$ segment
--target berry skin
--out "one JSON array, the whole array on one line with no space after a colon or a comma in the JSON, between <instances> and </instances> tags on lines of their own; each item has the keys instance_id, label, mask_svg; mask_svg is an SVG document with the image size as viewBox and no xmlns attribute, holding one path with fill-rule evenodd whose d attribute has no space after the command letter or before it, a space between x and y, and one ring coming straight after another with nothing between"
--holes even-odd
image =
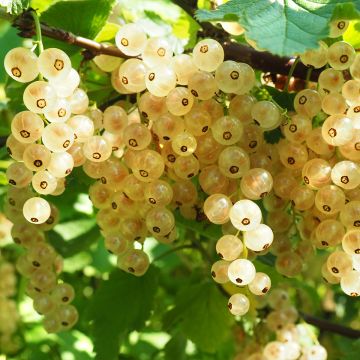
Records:
<instances>
[{"instance_id":1,"label":"berry skin","mask_svg":"<svg viewBox=\"0 0 360 360\"><path fill-rule=\"evenodd\" d=\"M34 224L41 224L48 220L50 216L51 210L49 203L45 200L39 197L35 197L28 199L25 203L23 207L23 212L25 219Z\"/></svg>"},{"instance_id":2,"label":"berry skin","mask_svg":"<svg viewBox=\"0 0 360 360\"><path fill-rule=\"evenodd\" d=\"M19 47L11 50L6 54L4 61L4 66L7 74L15 80L23 83L27 83L33 81L37 77L39 73L38 64L38 58L33 52L28 49Z\"/></svg>"}]
</instances>

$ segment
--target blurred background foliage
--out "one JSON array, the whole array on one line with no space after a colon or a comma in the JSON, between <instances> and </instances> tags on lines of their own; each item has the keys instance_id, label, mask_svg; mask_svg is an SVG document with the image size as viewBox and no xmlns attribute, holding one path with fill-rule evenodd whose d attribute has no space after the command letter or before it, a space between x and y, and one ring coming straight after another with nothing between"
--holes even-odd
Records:
<instances>
[{"instance_id":1,"label":"blurred background foliage","mask_svg":"<svg viewBox=\"0 0 360 360\"><path fill-rule=\"evenodd\" d=\"M63 279L73 285L76 291L75 306L80 310L80 321L72 331L54 335L46 334L25 292L25 282L19 277L16 298L20 315L17 337L20 345L15 353L7 357L0 355L0 359L35 360L86 360L95 358L101 360L125 359L148 360L182 360L186 359L207 360L227 360L232 358L245 334L252 334L255 310L246 315L241 323L230 316L226 308L227 300L212 281L209 272L211 261L202 258L199 252L189 249L163 255L171 248L150 239L146 241L146 250L154 264L145 276L137 278L116 270L115 258L106 251L94 218L94 212L87 193L90 180L81 170L76 170L69 177L65 194L50 199L60 210L60 223L49 234L49 240L64 258ZM172 41L176 52L191 49L196 42L200 24L170 0L99 0L65 1L33 0L29 4L41 14L41 21L102 42L113 42L117 30L126 22L138 22L145 28L149 36L166 36ZM286 279L275 271L271 254L255 261L257 270L269 273L274 285L284 286L295 299L300 310L360 329L359 302L345 295L335 286L330 290L320 279L320 267L327 253L319 251L301 278ZM118 95L111 86L109 77L90 62L84 62L79 48L53 40L45 39L45 47L55 46L66 50L71 56L72 62L82 75L82 87L87 90L90 100L98 105ZM14 113L23 109L22 99L23 85L11 81L1 66L0 71L0 137L10 134L9 124ZM185 220L179 216L177 222L179 233L178 243L187 243L189 239L200 242L215 260L214 244L221 230L217 227ZM331 359L354 360L359 357L360 343L324 332L320 340L329 350ZM18 37L8 22L0 19L0 64L9 49L22 45L30 47L31 41ZM1 255L3 260L14 261L20 251L9 238L9 223L1 216ZM0 148L0 205L8 187L4 172L10 162L4 147ZM360 48L360 22L354 19L343 38ZM281 97L274 88L271 95L286 106L292 99ZM198 8L211 9L212 1L198 0ZM236 41L245 42L243 35L236 37Z\"/></svg>"}]
</instances>

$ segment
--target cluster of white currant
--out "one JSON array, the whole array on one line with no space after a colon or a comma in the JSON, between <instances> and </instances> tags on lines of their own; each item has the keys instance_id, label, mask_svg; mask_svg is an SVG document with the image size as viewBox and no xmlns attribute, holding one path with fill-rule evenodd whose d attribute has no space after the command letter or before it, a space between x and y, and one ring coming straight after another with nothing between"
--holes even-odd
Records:
<instances>
[{"instance_id":1,"label":"cluster of white currant","mask_svg":"<svg viewBox=\"0 0 360 360\"><path fill-rule=\"evenodd\" d=\"M32 51L24 48L16 48L9 51L5 58L5 69L10 76L20 82L30 82L38 76L44 77L49 81L41 80L32 82L24 89L23 100L27 110L18 113L13 119L11 125L11 134L7 141L7 148L10 155L17 161L10 165L7 171L7 177L10 184L17 188L26 188L31 184L34 190L41 195L60 195L64 190L64 178L71 172L74 165L74 159L71 152L77 149L72 148L77 130L84 132L92 132L94 126L92 121L85 117L74 115L80 114L88 108L88 98L85 92L77 87L80 81L78 73L72 68L69 57L61 50L51 48L42 52L38 58ZM51 214L51 208L48 202L40 197L34 197L27 200L24 205L23 214L28 221L34 224L41 224L47 221ZM70 152L66 152L71 148Z\"/></svg>"},{"instance_id":2,"label":"cluster of white currant","mask_svg":"<svg viewBox=\"0 0 360 360\"><path fill-rule=\"evenodd\" d=\"M360 236L360 195L359 191L360 179L360 58L351 45L343 41L339 41L328 47L323 42L318 49L302 54L300 58L304 64L319 68L327 64L331 65L320 74L317 91L308 89L299 92L295 97L294 106L297 113L283 127L283 133L290 144L279 143L280 158L282 152L288 164L284 166L293 169L292 177L287 176L287 186L295 213L302 212L303 219L298 224L301 238L320 249L342 245L342 250L336 250L329 257L322 270L323 276L329 283L339 283L346 294L353 296L360 296L360 274L359 270ZM312 129L310 119L322 112L326 118L320 128ZM304 185L299 187L296 178L300 171ZM311 252L310 246L303 246L300 252ZM343 71L348 71L352 79L345 80ZM299 259L291 263L298 263L298 268L301 269ZM287 197L279 195L283 200Z\"/></svg>"},{"instance_id":3,"label":"cluster of white currant","mask_svg":"<svg viewBox=\"0 0 360 360\"><path fill-rule=\"evenodd\" d=\"M253 340L242 348L240 352L234 360L327 360L327 352L325 348L319 344L317 338L311 332L311 336L305 336L302 327L309 325L296 324L299 318L297 310L291 304L288 292L280 288L273 290L267 297L265 302L262 302L261 307L267 306L272 309L265 319L263 324L258 325L259 329L254 329L261 332L260 338L264 339L264 332L270 332L268 337L272 338L276 337L275 340L265 343L262 341L257 342Z\"/></svg>"},{"instance_id":4,"label":"cluster of white currant","mask_svg":"<svg viewBox=\"0 0 360 360\"><path fill-rule=\"evenodd\" d=\"M44 232L52 229L56 224L58 220L58 210L51 204L51 215L47 221L40 225L31 224L25 220L22 214L22 210L23 204L35 194L29 188L23 189L18 189L14 187L9 189L6 199L5 210L6 215L14 224L11 230L11 235L14 242L22 247L26 251L18 257L16 264L17 271L28 280L26 288L26 294L33 299L33 307L39 314L44 316L44 327L50 333L58 332L69 329L77 322L78 317L78 313L75 307L70 304L74 298L74 290L71 285L63 282L59 282L58 277L62 270L63 262L61 256L57 254L53 247L46 242Z\"/></svg>"},{"instance_id":5,"label":"cluster of white currant","mask_svg":"<svg viewBox=\"0 0 360 360\"><path fill-rule=\"evenodd\" d=\"M211 269L211 273L214 280L220 284L225 284L230 281L234 284L240 286L247 286L252 294L260 296L264 295L270 290L271 284L271 278L266 274L261 272L257 272L252 262L246 258L248 253L248 249L256 253L264 251L270 246L273 241L273 233L270 227L265 224L261 224L262 216L261 210L255 202L246 199L240 200L233 204L226 195L219 194L215 194L208 197L204 204L204 212L210 221L217 224L224 224L230 220L232 224L238 231L236 235L226 234L219 239L216 244L216 251L222 260L215 262ZM229 300L228 305L230 312L234 315L243 315L247 313L250 307L250 302L248 297L244 294L239 292L232 295ZM237 236L241 230L243 233L242 240Z\"/></svg>"},{"instance_id":6,"label":"cluster of white currant","mask_svg":"<svg viewBox=\"0 0 360 360\"><path fill-rule=\"evenodd\" d=\"M39 195L60 195L66 186L64 180L74 167L82 166L87 175L96 180L89 191L108 250L117 255L119 267L138 276L145 273L149 265L148 255L136 245L143 244L149 234L161 242L170 243L176 238L175 219L172 210L178 207L185 218L200 219L203 211L210 221L223 226L224 235L217 244L217 250L224 258L213 267L216 281L222 278L240 285L249 285L250 291L258 295L264 294L270 286L270 280L266 274L256 272L252 263L245 256L248 248L250 257L265 254L274 237L274 251L278 256L276 265L278 270L289 277L301 272L304 257L313 251L314 242L326 246L322 239L334 221L347 229L344 251L334 257L336 264L327 267L337 279L343 278L343 289L347 294L358 295L360 285L358 266L360 212L359 135L359 120L360 58L348 44L341 42L301 55L303 62L317 67L322 59L332 67L323 71L319 79L319 91L307 89L297 93L294 102L296 113L287 118L277 104L266 100L258 101L249 93L256 83L254 70L246 64L224 60L224 51L217 41L210 39L201 40L194 48L192 54L173 55L171 45L163 38L148 39L143 31L133 23L121 27L116 37L116 44L124 54L134 58L124 61L103 55L94 60L101 70L111 73L113 87L121 94L142 93L132 110L127 113L121 101L101 111L90 107L86 93L78 87L80 79L66 54L58 49L46 49L38 58L29 50L19 48L11 50L5 58L5 69L14 80L25 82L33 81L40 72L48 81L36 81L28 85L24 93L24 103L28 110L17 114L12 121L12 132L7 143L9 153L17 161L7 170L8 182L16 188L25 189L30 185ZM38 227L51 217L51 206L44 198L32 196L24 201L23 212L26 219ZM230 303L232 313L242 314L248 305L247 299L237 294ZM263 133L279 127L285 138L275 145L266 143ZM296 227L301 239L296 252L292 251L288 235ZM329 115L322 126L313 128L312 118L322 112ZM268 214L263 225L261 211L253 200L262 200ZM353 79L345 81L342 71L349 68ZM210 196L203 202L199 190ZM244 231L242 242L238 237L238 231ZM197 176L199 189L193 180Z\"/></svg>"},{"instance_id":7,"label":"cluster of white currant","mask_svg":"<svg viewBox=\"0 0 360 360\"><path fill-rule=\"evenodd\" d=\"M14 353L18 350L20 345L19 340L15 336L18 326L19 315L17 309L16 302L12 299L16 293L16 286L17 280L14 267L11 263L4 261L0 256L0 353Z\"/></svg>"},{"instance_id":8,"label":"cluster of white currant","mask_svg":"<svg viewBox=\"0 0 360 360\"><path fill-rule=\"evenodd\" d=\"M20 82L32 82L41 73L40 78L44 77L50 81L41 80L30 83L26 88L23 95L24 103L28 110L18 113L11 122L12 133L7 140L7 148L11 157L17 161L9 166L6 173L10 186L6 199L5 214L14 224L11 233L14 242L22 246L26 252L17 260L17 270L28 279L27 293L33 300L34 309L44 317L44 327L49 332L57 332L71 328L77 322L78 316L76 308L70 304L74 297L74 290L69 284L59 283L57 277L62 268L62 259L45 240L44 232L52 229L58 221L58 210L46 200L36 195L34 191L40 195L60 195L64 190L64 179L71 171L74 165L74 160L70 152L66 152L74 141L75 133L71 126L84 128L83 120L74 116L70 118L71 114L77 114L88 108L88 99L85 92L77 88L80 78L77 72L71 68L70 58L60 49L47 49L40 54L39 58L30 50L23 48L14 48L5 56L5 69L10 76Z\"/></svg>"},{"instance_id":9,"label":"cluster of white currant","mask_svg":"<svg viewBox=\"0 0 360 360\"><path fill-rule=\"evenodd\" d=\"M102 115L104 132L113 138L112 146L114 150L122 149L123 163L112 157L103 161L86 161L83 166L84 170L91 178L101 179L90 187L89 193L95 207L99 209L97 219L104 235L107 249L117 255L119 267L136 275L141 275L148 269L149 261L145 251L134 248L134 242L143 243L149 234L161 242L168 243L176 238L175 220L171 209L178 208L184 217L197 217L202 209L196 187L191 179L197 175L202 189L207 194L221 193L225 188L232 192L236 191L237 179L250 168L246 152L235 145L223 152L221 165L224 172L230 176L223 175L216 163L219 155L226 145L232 145L239 141L243 133L243 126L240 120L233 116L224 116L224 107L212 98L220 87L224 91L238 91L240 95L252 88L255 82L254 71L247 65L234 62L223 62L224 53L220 44L213 40L203 40L194 49L193 56L182 54L174 57L169 43L163 38L148 39L143 31L133 24L122 27L116 37L117 45L123 53L129 56L141 56L142 59L128 59L119 66L110 57L102 56L101 61L95 59L96 64L104 71L112 71L112 81L115 89L123 94L144 92L137 103L138 109L129 115L118 104L107 108ZM234 154L244 159L244 169L228 164ZM247 94L243 101L254 101ZM231 74L232 84L226 79Z\"/></svg>"},{"instance_id":10,"label":"cluster of white currant","mask_svg":"<svg viewBox=\"0 0 360 360\"><path fill-rule=\"evenodd\" d=\"M246 149L250 156L250 161L252 177L247 179L247 173L241 177L239 197L255 200L262 198L263 205L268 212L266 222L275 234L274 245L269 250L277 256L276 267L279 272L287 276L297 276L302 270L304 261L314 253L314 247L322 249L342 244L343 251L337 251L331 255L323 268L323 277L331 283L339 283L346 294L359 297L360 283L359 263L360 241L360 203L359 199L360 171L360 128L359 124L360 98L360 57L349 44L339 41L328 47L321 42L319 49L302 54L300 58L305 64L318 68L327 64L331 66L320 74L318 91L308 89L300 91L296 96L294 102L295 113L290 113L288 118L284 118L280 126L284 138L275 146L265 144L253 151ZM260 101L251 105L251 118L261 129L272 120L278 126L280 114L275 105L269 101ZM254 249L248 248L257 252L265 253L272 237L272 232L264 226L263 232L269 235L257 240ZM237 240L225 236L225 240L219 239L220 246L225 243L235 253L241 254ZM229 220L225 215L229 213L232 203L226 200L226 196L215 195L227 210L222 213L225 222ZM214 268L221 270L223 275L220 281L226 282L227 261L219 261ZM312 118L321 113L326 119L321 127L313 127ZM296 231L302 240L294 245L289 241ZM206 210L206 203L212 199L209 197L205 203L204 209L210 221L217 223ZM343 70L348 70L353 78L345 81ZM340 20L337 25L341 30L346 26ZM230 112L232 103L237 96L230 100ZM265 246L262 252L261 245Z\"/></svg>"}]
</instances>

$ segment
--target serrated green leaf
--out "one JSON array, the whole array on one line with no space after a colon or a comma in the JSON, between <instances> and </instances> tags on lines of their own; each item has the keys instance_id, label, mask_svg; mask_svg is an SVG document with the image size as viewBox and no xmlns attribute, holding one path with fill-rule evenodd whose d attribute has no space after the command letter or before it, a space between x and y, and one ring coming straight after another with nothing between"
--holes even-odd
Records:
<instances>
[{"instance_id":1,"label":"serrated green leaf","mask_svg":"<svg viewBox=\"0 0 360 360\"><path fill-rule=\"evenodd\" d=\"M150 267L146 274L141 277L137 277L119 270L114 270L107 281L104 281L96 292L90 306L89 317L93 325L94 347L97 360L114 360L118 359L118 353L121 341L125 334L133 330L140 330L144 325L146 320L149 318L158 284L158 276L157 271L154 267Z\"/></svg>"},{"instance_id":2,"label":"serrated green leaf","mask_svg":"<svg viewBox=\"0 0 360 360\"><path fill-rule=\"evenodd\" d=\"M309 49L318 47L318 41L328 36L329 29L328 23L332 19L346 16L348 19L359 18L360 4L359 0L351 2L346 0L320 0L316 1L304 0L289 0L279 1L259 0L255 1L251 0L231 0L213 11L203 10L198 10L195 17L200 21L231 21L238 20L245 30L248 38L256 42L258 47L282 56L301 53Z\"/></svg>"},{"instance_id":3,"label":"serrated green leaf","mask_svg":"<svg viewBox=\"0 0 360 360\"><path fill-rule=\"evenodd\" d=\"M76 35L85 37L93 40L104 26L112 9L115 0L75 0L73 1L60 1L49 7L46 11L41 14L41 21L46 23L54 27L60 28L64 30L69 31ZM56 47L66 51L70 56L80 50L78 47L56 40L45 38L44 43L45 47Z\"/></svg>"},{"instance_id":4,"label":"serrated green leaf","mask_svg":"<svg viewBox=\"0 0 360 360\"><path fill-rule=\"evenodd\" d=\"M216 352L226 339L228 335L228 330L233 320L227 308L227 300L220 292L215 283L209 282L204 282L199 284L191 285L186 288L179 293L176 299L176 306L165 315L164 320L165 328L173 328L174 324L178 324L183 332L189 339L195 343L200 350L208 352Z\"/></svg>"}]
</instances>

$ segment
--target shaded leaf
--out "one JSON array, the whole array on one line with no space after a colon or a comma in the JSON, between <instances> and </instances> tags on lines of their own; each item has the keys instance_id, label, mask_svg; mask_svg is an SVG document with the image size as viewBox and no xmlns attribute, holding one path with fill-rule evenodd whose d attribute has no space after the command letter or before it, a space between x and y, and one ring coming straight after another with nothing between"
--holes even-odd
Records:
<instances>
[{"instance_id":1,"label":"shaded leaf","mask_svg":"<svg viewBox=\"0 0 360 360\"><path fill-rule=\"evenodd\" d=\"M216 285L211 282L205 282L192 285L190 285L179 293L176 299L176 306L165 315L164 320L165 328L169 329L178 324L185 335L198 346L200 350L208 352L216 352L226 339L229 334L228 329L234 319L230 314L227 308L227 300L220 292Z\"/></svg>"},{"instance_id":2,"label":"shaded leaf","mask_svg":"<svg viewBox=\"0 0 360 360\"><path fill-rule=\"evenodd\" d=\"M357 19L359 18L360 4L358 0L354 0L356 1L346 1L343 3L340 2L342 1L338 1L334 10L333 16L332 16L331 20L344 19L350 20Z\"/></svg>"},{"instance_id":3,"label":"shaded leaf","mask_svg":"<svg viewBox=\"0 0 360 360\"><path fill-rule=\"evenodd\" d=\"M342 340L337 342L343 344L342 349L344 353L341 359L344 360L353 360L358 358L360 350L360 339L356 340L357 341L346 339L341 338L341 339Z\"/></svg>"},{"instance_id":4,"label":"shaded leaf","mask_svg":"<svg viewBox=\"0 0 360 360\"><path fill-rule=\"evenodd\" d=\"M174 336L169 340L165 346L164 350L165 354L165 360L186 360L186 355L185 351L186 347L186 343L187 341L184 335L179 333Z\"/></svg>"},{"instance_id":5,"label":"shaded leaf","mask_svg":"<svg viewBox=\"0 0 360 360\"><path fill-rule=\"evenodd\" d=\"M11 24L5 20L0 23L0 44L1 42L0 50L0 63L3 64L4 59L7 52L13 48L21 45L22 41L22 39L18 36L17 35L17 30L9 25ZM4 80L8 77L6 72L4 71L0 71L0 82L2 83L6 81Z\"/></svg>"},{"instance_id":6,"label":"shaded leaf","mask_svg":"<svg viewBox=\"0 0 360 360\"><path fill-rule=\"evenodd\" d=\"M277 128L270 131L265 131L264 134L264 139L265 139L267 143L274 144L278 143L283 136L281 132L280 127Z\"/></svg>"},{"instance_id":7,"label":"shaded leaf","mask_svg":"<svg viewBox=\"0 0 360 360\"><path fill-rule=\"evenodd\" d=\"M52 230L47 233L48 239L51 244L56 250L59 254L66 258L74 255L82 251L86 250L94 243L100 238L100 234L98 226L93 226L90 230L68 241L67 241L58 233Z\"/></svg>"},{"instance_id":8,"label":"shaded leaf","mask_svg":"<svg viewBox=\"0 0 360 360\"><path fill-rule=\"evenodd\" d=\"M291 92L281 91L273 87L264 85L264 87L269 94L270 94L272 99L279 105L284 109L287 109L287 111L294 111L294 97L295 99L296 94L295 92Z\"/></svg>"},{"instance_id":9,"label":"shaded leaf","mask_svg":"<svg viewBox=\"0 0 360 360\"><path fill-rule=\"evenodd\" d=\"M5 87L5 89L6 95L9 100L7 103L8 108L15 113L25 110L26 110L25 106L23 102L23 93L25 89L27 84L21 83L9 78Z\"/></svg>"},{"instance_id":10,"label":"shaded leaf","mask_svg":"<svg viewBox=\"0 0 360 360\"><path fill-rule=\"evenodd\" d=\"M114 270L111 274L108 280L103 282L95 294L90 306L89 317L93 324L94 348L97 360L113 360L118 359L118 351L122 340L126 333L133 330L140 330L144 325L146 320L149 318L158 284L158 276L157 271L154 267L150 267L146 274L141 277L137 277L119 270Z\"/></svg>"},{"instance_id":11,"label":"shaded leaf","mask_svg":"<svg viewBox=\"0 0 360 360\"><path fill-rule=\"evenodd\" d=\"M216 240L220 237L222 236L221 227L217 226L218 225L211 224L207 221L201 220L203 221L189 220L184 218L179 212L175 212L176 225L181 228L189 229L196 232L205 237L211 239Z\"/></svg>"}]
</instances>

